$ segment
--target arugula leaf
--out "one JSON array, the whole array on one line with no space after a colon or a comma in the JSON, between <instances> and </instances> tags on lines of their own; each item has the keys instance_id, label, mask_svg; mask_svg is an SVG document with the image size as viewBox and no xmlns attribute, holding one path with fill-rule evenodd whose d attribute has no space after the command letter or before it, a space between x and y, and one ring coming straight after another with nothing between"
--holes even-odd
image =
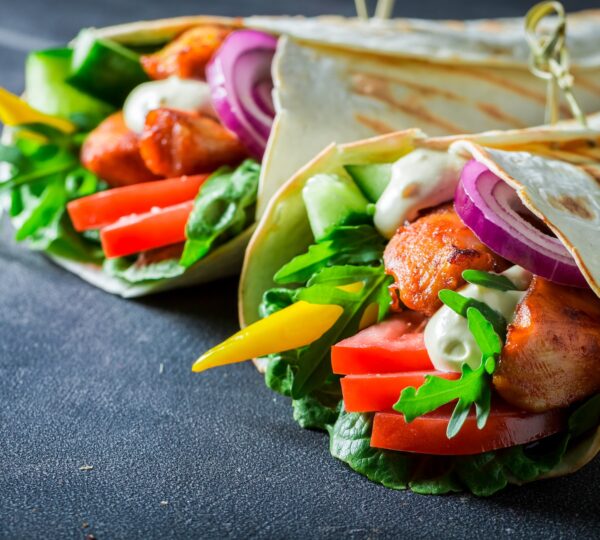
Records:
<instances>
[{"instance_id":1,"label":"arugula leaf","mask_svg":"<svg viewBox=\"0 0 600 540\"><path fill-rule=\"evenodd\" d=\"M372 225L359 225L357 226L341 226L336 228L323 240L309 247L307 252L294 258L275 274L274 281L281 284L306 282L312 275L327 266L351 265L364 265L376 263L380 264L385 246L385 241Z\"/></svg>"},{"instance_id":2,"label":"arugula leaf","mask_svg":"<svg viewBox=\"0 0 600 540\"><path fill-rule=\"evenodd\" d=\"M353 266L337 266L323 269L309 280L307 287L298 291L296 300L302 300L315 304L336 304L343 307L344 311L333 327L318 340L302 350L299 354L297 369L294 374L294 380L292 388L292 396L297 399L318 387L331 373L330 350L333 344L356 333L365 308L373 303L378 303L380 319L388 312L390 302L387 290L391 279L385 272L383 266L375 267ZM341 290L339 286L362 282L361 290L353 293ZM382 294L382 288L387 294Z\"/></svg>"},{"instance_id":3,"label":"arugula leaf","mask_svg":"<svg viewBox=\"0 0 600 540\"><path fill-rule=\"evenodd\" d=\"M186 241L180 264L186 268L191 266L206 255L215 243L236 235L240 233L252 223L254 216L252 211L257 196L260 165L252 160L245 160L235 171L228 167L223 167L219 169L203 184L197 197L186 227Z\"/></svg>"},{"instance_id":4,"label":"arugula leaf","mask_svg":"<svg viewBox=\"0 0 600 540\"><path fill-rule=\"evenodd\" d=\"M491 375L494 371L495 367L495 359L500 356L503 347L503 343L493 326L480 310L474 307L469 307L466 312L469 331L470 331L474 338L476 343L481 351L486 371ZM488 362L492 358L492 363Z\"/></svg>"},{"instance_id":5,"label":"arugula leaf","mask_svg":"<svg viewBox=\"0 0 600 540\"><path fill-rule=\"evenodd\" d=\"M483 429L490 414L491 402L490 376L494 372L496 360L502 351L502 341L491 323L478 308L468 306L465 313L468 323L468 327L482 353L481 365L475 371L464 363L461 377L457 380L449 380L434 376L426 376L424 384L417 389L410 387L406 388L393 408L404 415L407 423L446 404L458 400L447 427L447 438L453 438L459 432L467 418L472 405L475 405L478 429Z\"/></svg>"},{"instance_id":6,"label":"arugula leaf","mask_svg":"<svg viewBox=\"0 0 600 540\"><path fill-rule=\"evenodd\" d=\"M454 437L459 431L467 417L470 408L473 403L478 403L483 413L487 409L489 415L489 403L488 399L489 385L483 365L474 371L467 364L463 364L461 377L456 380L449 380L427 374L424 384L417 389L410 387L403 390L398 401L392 408L404 415L407 422L411 422L416 418L433 411L444 405L453 401L458 400L447 429L448 438Z\"/></svg>"},{"instance_id":7,"label":"arugula leaf","mask_svg":"<svg viewBox=\"0 0 600 540\"><path fill-rule=\"evenodd\" d=\"M477 270L470 269L463 271L462 275L463 279L469 283L497 290L504 291L519 290L513 282L505 276L501 275Z\"/></svg>"},{"instance_id":8,"label":"arugula leaf","mask_svg":"<svg viewBox=\"0 0 600 540\"><path fill-rule=\"evenodd\" d=\"M443 289L437 295L443 303L458 314L466 318L468 308L473 307L479 310L488 321L493 325L494 329L504 342L506 336L507 322L503 315L483 302L475 299L466 297L455 291L448 289Z\"/></svg>"},{"instance_id":9,"label":"arugula leaf","mask_svg":"<svg viewBox=\"0 0 600 540\"><path fill-rule=\"evenodd\" d=\"M26 218L16 233L16 240L21 241L33 236L36 232L52 223L56 216L62 212L66 203L66 194L63 183L60 179L56 179L46 186L36 206L32 207Z\"/></svg>"}]
</instances>

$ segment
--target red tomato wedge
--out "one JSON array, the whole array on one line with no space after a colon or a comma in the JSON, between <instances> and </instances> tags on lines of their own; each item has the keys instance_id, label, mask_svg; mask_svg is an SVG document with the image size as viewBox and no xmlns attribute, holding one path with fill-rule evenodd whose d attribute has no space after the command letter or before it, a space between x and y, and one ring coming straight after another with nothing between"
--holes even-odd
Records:
<instances>
[{"instance_id":1,"label":"red tomato wedge","mask_svg":"<svg viewBox=\"0 0 600 540\"><path fill-rule=\"evenodd\" d=\"M566 417L562 410L553 410L542 413L532 414L504 407L493 409L483 430L477 428L475 415L471 413L456 436L451 439L447 438L446 431L451 412L435 412L418 418L407 424L402 414L391 412L380 412L375 414L370 446L384 449L414 453L436 455L471 455L532 442L563 430L566 425Z\"/></svg>"},{"instance_id":2,"label":"red tomato wedge","mask_svg":"<svg viewBox=\"0 0 600 540\"><path fill-rule=\"evenodd\" d=\"M407 312L395 316L385 321L369 327L353 336L338 343L332 347L331 355L333 372L337 374L345 374L392 373L410 371L428 371L434 369L426 349L423 336L424 318L415 312Z\"/></svg>"},{"instance_id":3,"label":"red tomato wedge","mask_svg":"<svg viewBox=\"0 0 600 540\"><path fill-rule=\"evenodd\" d=\"M406 373L385 374L351 375L341 378L341 383L344 405L346 412L373 412L390 410L398 400L402 391L409 386L417 388L423 384L426 375L433 375L447 379L456 379L460 378L460 373L448 373L432 371L415 371Z\"/></svg>"},{"instance_id":4,"label":"red tomato wedge","mask_svg":"<svg viewBox=\"0 0 600 540\"><path fill-rule=\"evenodd\" d=\"M125 217L101 230L100 237L103 250L106 257L111 258L125 256L140 252L181 242L185 240L185 229L187 221L194 205L194 200L161 209L157 209L144 214Z\"/></svg>"},{"instance_id":5,"label":"red tomato wedge","mask_svg":"<svg viewBox=\"0 0 600 540\"><path fill-rule=\"evenodd\" d=\"M111 224L123 217L135 214L142 214L150 211L154 208L164 208L182 203L194 199L198 193L201 186L210 175L195 175L148 182L117 188L111 189L72 201L67 206L68 213L74 226L77 231L82 231L101 228Z\"/></svg>"}]
</instances>

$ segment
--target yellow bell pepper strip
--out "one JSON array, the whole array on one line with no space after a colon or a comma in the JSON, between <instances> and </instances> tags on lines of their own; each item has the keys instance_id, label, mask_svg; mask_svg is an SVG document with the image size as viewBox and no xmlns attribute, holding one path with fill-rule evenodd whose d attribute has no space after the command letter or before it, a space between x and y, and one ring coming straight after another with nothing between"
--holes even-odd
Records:
<instances>
[{"instance_id":1,"label":"yellow bell pepper strip","mask_svg":"<svg viewBox=\"0 0 600 540\"><path fill-rule=\"evenodd\" d=\"M75 129L75 125L68 120L40 112L32 107L19 97L0 87L0 121L8 126L16 126L29 123L39 123L48 125L66 133L72 133Z\"/></svg>"},{"instance_id":2,"label":"yellow bell pepper strip","mask_svg":"<svg viewBox=\"0 0 600 540\"><path fill-rule=\"evenodd\" d=\"M254 358L294 349L311 344L325 334L335 323L343 313L343 308L337 305L325 304L313 304L303 301L299 301L243 329L222 343L201 356L192 367L192 371L200 372L210 368L240 362Z\"/></svg>"}]
</instances>

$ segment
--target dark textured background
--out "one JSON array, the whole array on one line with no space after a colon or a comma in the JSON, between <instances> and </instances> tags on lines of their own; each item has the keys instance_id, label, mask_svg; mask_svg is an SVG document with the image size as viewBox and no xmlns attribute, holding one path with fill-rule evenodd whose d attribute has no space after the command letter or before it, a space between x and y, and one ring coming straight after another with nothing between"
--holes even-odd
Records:
<instances>
[{"instance_id":1,"label":"dark textured background","mask_svg":"<svg viewBox=\"0 0 600 540\"><path fill-rule=\"evenodd\" d=\"M509 489L494 498L481 501L470 496L426 497L384 489L355 474L328 455L326 435L300 430L293 422L288 401L269 392L250 365L240 365L192 376L189 366L198 354L236 330L234 279L138 301L124 301L94 289L39 256L14 245L6 228L0 234L0 538L136 538L201 537L338 538L431 537L592 538L600 533L600 460L569 478ZM22 63L29 49L59 44L71 38L80 27L192 13L247 15L255 13L353 13L351 0L242 1L148 0L144 2L96 1L0 0L0 84L14 91L22 90ZM486 1L455 3L444 0L398 1L397 15L435 17L517 16L526 11L529 1ZM568 1L571 10L592 6L594 1ZM85 465L94 466L92 471L79 471Z\"/></svg>"}]
</instances>

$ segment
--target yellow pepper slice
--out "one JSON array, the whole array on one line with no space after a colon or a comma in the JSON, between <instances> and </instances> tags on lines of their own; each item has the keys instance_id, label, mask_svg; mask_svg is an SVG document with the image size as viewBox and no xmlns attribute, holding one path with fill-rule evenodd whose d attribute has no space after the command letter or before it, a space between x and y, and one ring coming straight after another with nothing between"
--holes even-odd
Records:
<instances>
[{"instance_id":1,"label":"yellow pepper slice","mask_svg":"<svg viewBox=\"0 0 600 540\"><path fill-rule=\"evenodd\" d=\"M75 129L74 124L65 119L43 113L33 108L23 100L0 86L0 121L8 126L15 126L28 123L40 123L49 125L66 133L72 133Z\"/></svg>"},{"instance_id":2,"label":"yellow pepper slice","mask_svg":"<svg viewBox=\"0 0 600 540\"><path fill-rule=\"evenodd\" d=\"M293 349L308 345L318 339L330 329L343 313L343 308L337 305L325 304L313 304L303 301L299 301L243 329L222 343L201 356L193 365L192 371L199 372L215 367L239 362L266 355Z\"/></svg>"}]
</instances>

